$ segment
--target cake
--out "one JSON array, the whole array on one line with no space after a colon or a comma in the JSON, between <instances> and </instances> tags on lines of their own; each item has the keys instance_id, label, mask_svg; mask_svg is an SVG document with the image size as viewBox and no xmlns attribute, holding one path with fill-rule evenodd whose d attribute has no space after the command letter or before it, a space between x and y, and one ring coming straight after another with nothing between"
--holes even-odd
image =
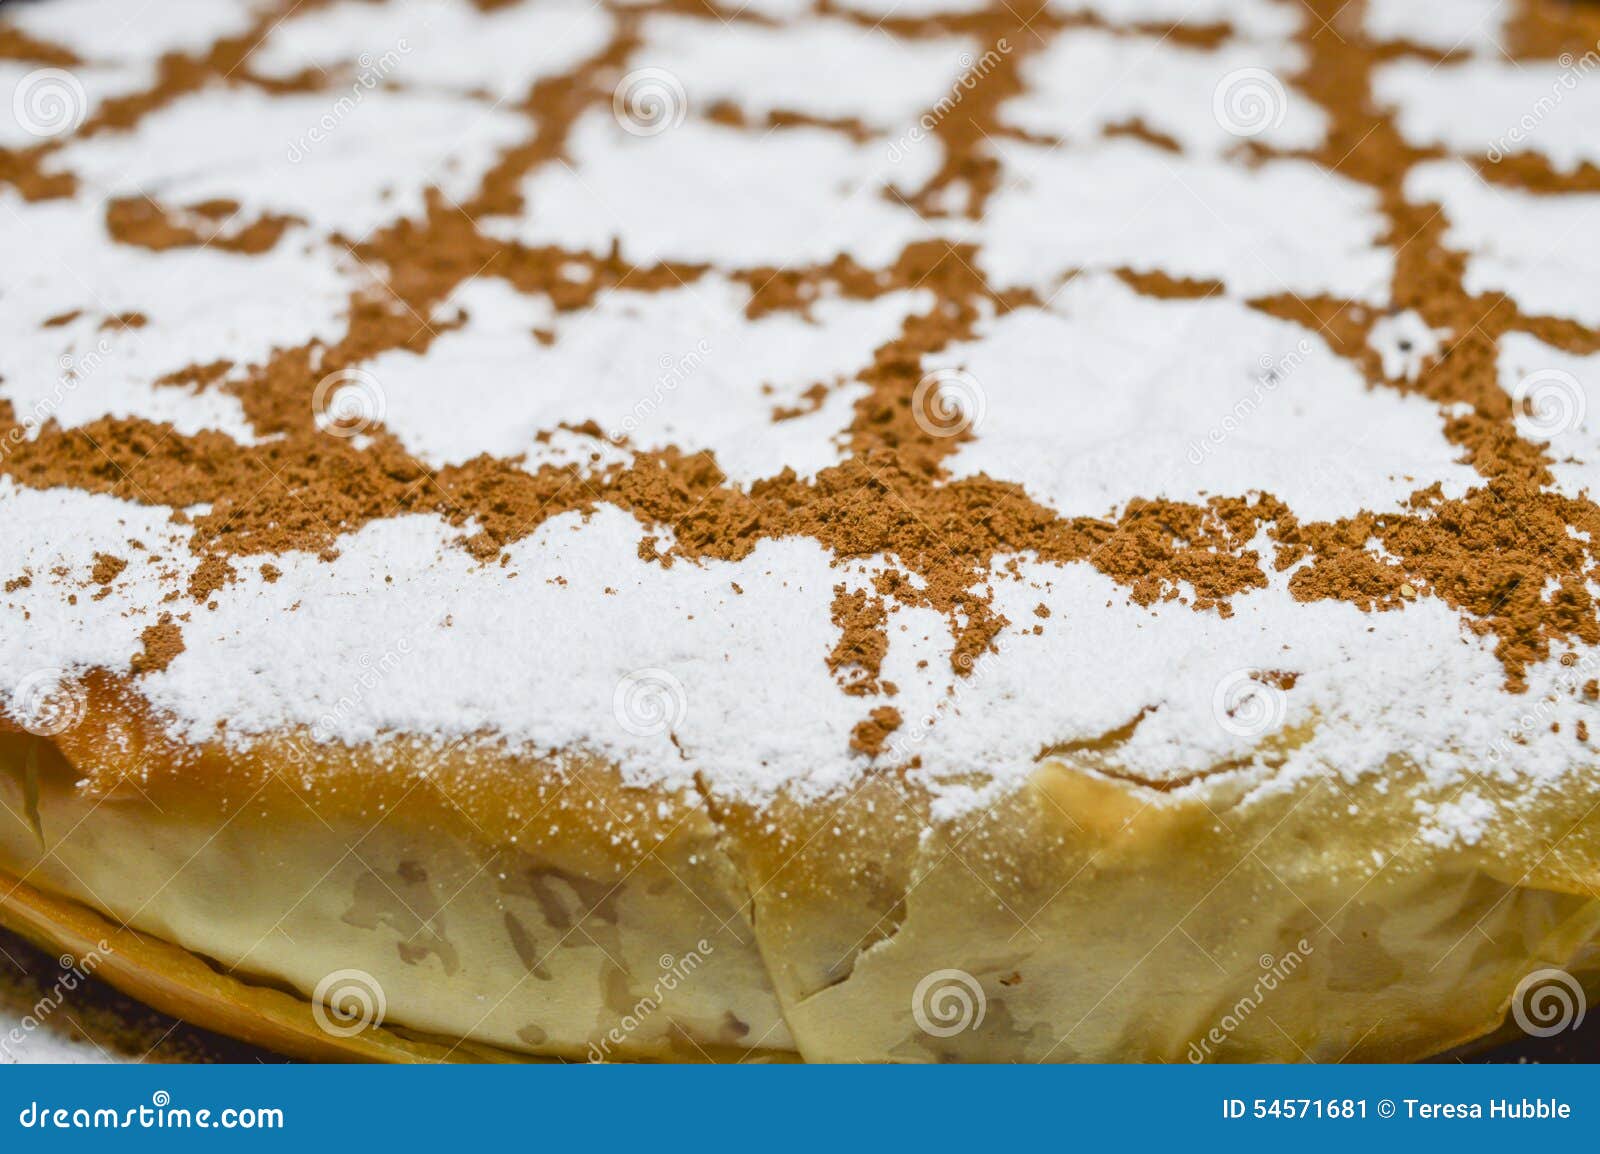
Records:
<instances>
[{"instance_id":1,"label":"cake","mask_svg":"<svg viewBox=\"0 0 1600 1154\"><path fill-rule=\"evenodd\" d=\"M401 1060L1218 1061L1419 1059L1517 1025L1533 1033L1580 1019L1600 919L1600 506L1600 138L1594 134L1600 15L1562 0L750 0L171 0L136 12L107 0L42 0L0 14L0 450L0 919L162 1010L295 1056Z\"/></svg>"}]
</instances>

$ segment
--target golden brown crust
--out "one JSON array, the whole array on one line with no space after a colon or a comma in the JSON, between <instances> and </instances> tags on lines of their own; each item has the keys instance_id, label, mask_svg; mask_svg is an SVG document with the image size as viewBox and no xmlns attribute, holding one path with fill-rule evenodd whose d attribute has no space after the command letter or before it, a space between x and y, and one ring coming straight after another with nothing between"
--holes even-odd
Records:
<instances>
[{"instance_id":1,"label":"golden brown crust","mask_svg":"<svg viewBox=\"0 0 1600 1154\"><path fill-rule=\"evenodd\" d=\"M1600 930L1600 842L1587 818L1600 803L1600 787L1522 798L1520 826L1447 848L1419 842L1410 809L1426 785L1397 759L1386 791L1326 779L1272 792L1220 771L1200 786L1164 794L1113 776L1115 749L1075 749L1041 763L1028 785L953 823L904 780L881 774L850 795L750 806L631 788L602 766L555 768L483 749L432 752L409 763L397 746L296 766L289 740L240 759L205 750L169 763L133 737L143 727L102 685L88 720L56 741L0 734L0 867L28 880L3 883L9 920L72 950L112 926L110 980L170 1011L291 1053L399 1060L521 1055L709 1060L1398 1060L1435 1054L1497 1030L1520 978L1544 966L1575 967ZM387 1034L356 1047L306 1035L307 1001L331 973L369 975L386 994ZM982 1009L981 1020L946 1034L929 982L954 973ZM112 727L128 744L86 777L73 760L114 750ZM44 853L28 817L30 751Z\"/></svg>"},{"instance_id":2,"label":"golden brown crust","mask_svg":"<svg viewBox=\"0 0 1600 1154\"><path fill-rule=\"evenodd\" d=\"M54 741L0 733L0 866L34 889L87 903L134 929L209 959L222 974L308 998L345 970L384 993L386 1021L411 1030L528 1054L568 1058L763 1058L792 1048L761 964L739 878L717 847L715 830L698 800L623 789L615 774L597 766L560 775L549 766L484 750L352 752L305 766L293 741L264 745L246 759L198 750L183 758L149 736L143 715L117 709L101 685L85 723Z\"/></svg>"},{"instance_id":3,"label":"golden brown crust","mask_svg":"<svg viewBox=\"0 0 1600 1154\"><path fill-rule=\"evenodd\" d=\"M1333 777L1272 782L1273 748L1251 782L1230 761L1161 780L1118 759L1119 732L1047 746L1031 779L952 819L884 753L904 721L883 672L894 614L929 607L949 619L951 670L964 679L1012 627L984 582L1019 554L1098 569L1140 606L1185 597L1197 612L1231 613L1231 601L1284 572L1293 597L1387 611L1438 599L1495 644L1510 692L1557 651L1600 643L1592 582L1600 506L1552 489L1553 450L1523 435L1497 365L1503 337L1525 333L1574 356L1600 350L1600 329L1474 288L1440 206L1406 195L1407 179L1441 150L1406 139L1372 83L1382 61L1442 53L1358 34L1362 4L1309 0L1290 84L1328 118L1326 142L1311 152L1251 142L1241 163L1309 161L1371 194L1396 271L1380 297L1446 337L1416 375L1392 380L1372 339L1383 314L1363 300L1287 294L1240 301L1324 337L1374 388L1426 398L1483 485L1457 496L1419 482L1403 511L1304 521L1285 502L1249 490L1192 500L1133 500L1103 516L1065 516L1007 477L951 476L951 457L976 435L919 421L927 357L978 337L989 316L1041 305L1037 289L990 281L972 243L924 239L868 268L850 256L773 268L678 261L631 265L621 254L515 243L487 233L473 218L519 214L527 177L564 160L578 121L615 100L614 77L645 43L646 12L622 9L595 54L507 103L528 129L460 203L430 192L424 213L374 228L352 252L383 284L352 287L346 327L247 364L196 362L150 383L229 395L260 442L123 415L69 427L0 405L7 485L73 488L165 508L191 529L195 566L173 568L124 678L89 672L86 722L48 741L0 728L0 855L7 917L76 948L106 918L112 977L156 1002L295 1053L449 1057L475 1046L557 1057L1076 1058L1238 1058L1417 1057L1494 1029L1521 974L1537 964L1569 965L1600 928L1589 734L1561 793L1510 789L1499 828L1454 822L1451 842L1425 840L1412 808L1496 795L1495 781L1464 774L1441 790L1402 759L1355 784ZM487 563L558 514L623 509L649 530L638 555L651 563L743 560L763 541L808 537L840 560L893 556L867 589L838 588L827 665L847 695L868 697L849 746L875 764L848 794L753 803L700 788L634 788L608 763L527 755L486 738L447 744L399 735L357 750L282 732L248 750L174 741L148 713L135 686L199 647L202 617L250 565L274 583L280 552L334 553L346 533L402 512L473 526L461 544ZM820 294L864 301L915 288L932 302L871 355L836 466L736 484L708 455L670 447L580 469L489 456L425 467L394 432L328 438L318 397L328 378L467 323L439 314L480 275L572 315L611 290L673 290L716 272L751 289L746 315L807 311ZM884 189L935 220L980 219L1006 174L994 140L1024 138L1001 114L1053 29L1110 22L1033 2L928 18L873 19L820 10L916 42L959 36L998 47L992 72L932 128L943 158L920 188ZM104 205L110 241L148 253L205 246L243 256L275 252L297 220L220 198L164 204L139 195ZM116 133L214 83L330 93L336 71L257 77L248 59L283 12L262 10L257 28L162 60L151 87L102 104L74 139ZM307 1035L328 978L353 969L384 994L388 1023L460 1040L412 1048L398 1033ZM1595 17L1546 2L1524 4L1507 26L1510 52L1547 58L1595 42ZM0 154L0 177L30 201L73 193L64 140ZM1592 163L1564 174L1531 152L1478 168L1487 179L1546 195L1595 188ZM946 1032L918 1001L929 977L954 973L970 985L972 1028ZM1228 290L1227 282L1119 267L1136 294L1198 299ZM111 595L129 561L97 552L85 587L64 587L65 604ZM869 136L860 121L771 109L765 126ZM72 65L75 53L0 29L0 57ZM1234 34L1228 26L1123 27L1214 48ZM650 5L726 22L767 20L695 0ZM1179 142L1134 117L1104 128L1170 150ZM760 132L762 122L728 106L707 110L712 121ZM1277 744L1309 741L1317 722L1298 718ZM593 418L560 427L616 446ZM1251 1005L1264 969L1274 975L1271 1008ZM105 324L143 328L145 315L126 310ZM35 580L7 573L8 595Z\"/></svg>"},{"instance_id":4,"label":"golden brown crust","mask_svg":"<svg viewBox=\"0 0 1600 1154\"><path fill-rule=\"evenodd\" d=\"M257 986L218 971L196 956L169 943L121 926L77 902L47 895L0 872L0 925L45 948L96 959L94 973L115 987L166 1014L294 1058L310 1061L490 1061L508 1057L488 1047L422 1041L376 1026L351 1037L332 1036L318 1026L309 1003L272 988Z\"/></svg>"}]
</instances>

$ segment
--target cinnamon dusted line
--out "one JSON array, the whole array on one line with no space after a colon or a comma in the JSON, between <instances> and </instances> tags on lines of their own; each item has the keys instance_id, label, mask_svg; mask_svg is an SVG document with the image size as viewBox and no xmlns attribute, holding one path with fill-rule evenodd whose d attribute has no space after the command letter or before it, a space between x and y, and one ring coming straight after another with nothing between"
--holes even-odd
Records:
<instances>
[{"instance_id":1,"label":"cinnamon dusted line","mask_svg":"<svg viewBox=\"0 0 1600 1154\"><path fill-rule=\"evenodd\" d=\"M1477 629L1493 632L1511 686L1557 642L1592 640L1596 611L1584 581L1596 555L1567 529L1593 534L1595 504L1543 493L1550 477L1544 449L1521 439L1495 370L1499 338L1507 331L1528 331L1569 352L1600 349L1600 333L1571 322L1523 315L1508 299L1464 290L1464 255L1448 249L1438 206L1407 204L1401 190L1409 167L1436 154L1410 148L1369 99L1371 67L1389 50L1318 30L1360 14L1320 0L1300 37L1309 63L1294 82L1329 113L1329 141L1309 159L1378 191L1397 263L1391 298L1453 336L1413 383L1384 381L1366 340L1377 315L1354 301L1290 298L1255 301L1255 307L1319 330L1374 383L1472 409L1448 419L1445 430L1488 483L1459 501L1423 491L1405 514L1302 525L1270 495L1231 495L1202 504L1136 500L1113 519L1063 518L988 476L949 481L943 465L964 439L929 436L911 409L924 355L973 336L983 312L1038 304L985 283L973 252L939 241L909 247L889 269L866 270L844 259L816 269L731 271L753 287L749 313L804 308L823 290L865 298L915 285L938 303L875 353L846 440L851 459L807 482L785 473L741 491L726 484L709 456L667 451L592 474L482 459L441 471L426 470L380 429L363 448L315 433L307 399L320 377L398 347L421 351L450 321L418 326L467 277L490 275L566 309L582 308L607 288L670 289L704 274L702 266L628 267L614 248L603 256L498 243L480 234L468 213L519 211L522 178L561 157L573 121L610 94L604 79L638 48L636 15L621 14L613 43L571 73L539 82L521 107L538 131L504 154L462 213L431 197L426 219L400 222L357 248L407 307L376 296L352 300L349 331L335 346L288 350L233 382L197 365L193 381L235 393L256 431L281 438L244 452L220 434L181 437L149 422L102 420L85 428L113 459L52 425L0 465L26 484L65 484L176 505L213 504L196 522L196 549L213 554L194 595L208 598L228 555L332 550L339 535L378 517L417 510L483 526L466 546L485 560L551 515L610 502L675 535L668 558L741 558L764 537L812 536L844 560L884 555L927 588L900 579L877 596L935 608L951 619L956 669L967 670L1008 623L976 592L998 556L1029 550L1052 562L1089 561L1148 605L1192 587L1194 608L1228 613L1231 596L1266 585L1265 560L1246 545L1268 527L1279 569L1304 559L1290 586L1299 599L1339 598L1373 611L1403 607L1405 587L1447 600ZM905 198L933 215L958 187L976 216L1000 169L985 139L1005 133L1001 105L1022 83L1016 66L1035 41L1020 33L995 68L938 123L944 163L928 184ZM246 62L240 37L189 57L169 58L151 91L107 104L80 133L115 132ZM1511 25L1517 50L1545 54L1593 38L1589 16L1548 4L1526 5ZM911 39L960 32L994 44L1028 14L997 5L981 13L887 22L890 31ZM1142 272L1123 277L1149 295L1208 295L1211 285ZM41 152L0 154L0 178L26 168L35 182ZM854 623L841 651L871 653L870 627ZM1364 547L1375 536L1399 562L1378 561ZM580 285L560 272L577 260L593 274ZM1216 44L1227 29L1189 30L1185 35ZM284 480L262 489L264 465ZM1064 19L1034 11L1046 31Z\"/></svg>"},{"instance_id":2,"label":"cinnamon dusted line","mask_svg":"<svg viewBox=\"0 0 1600 1154\"><path fill-rule=\"evenodd\" d=\"M119 243L158 252L173 248L206 247L248 255L255 255L272 250L290 226L301 222L291 216L268 213L234 224L242 210L238 202L225 199L211 200L187 206L181 210L170 209L145 196L110 199L106 207L106 227L112 238Z\"/></svg>"}]
</instances>

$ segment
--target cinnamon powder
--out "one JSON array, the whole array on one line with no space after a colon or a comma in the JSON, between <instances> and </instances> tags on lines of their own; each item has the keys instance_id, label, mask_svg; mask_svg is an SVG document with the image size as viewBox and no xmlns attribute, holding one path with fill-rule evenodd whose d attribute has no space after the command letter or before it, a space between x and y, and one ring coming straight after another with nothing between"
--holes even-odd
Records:
<instances>
[{"instance_id":1,"label":"cinnamon powder","mask_svg":"<svg viewBox=\"0 0 1600 1154\"><path fill-rule=\"evenodd\" d=\"M173 620L170 614L163 614L157 624L146 627L141 633L141 651L133 657L132 668L136 674L163 670L185 649L180 627Z\"/></svg>"},{"instance_id":2,"label":"cinnamon powder","mask_svg":"<svg viewBox=\"0 0 1600 1154\"><path fill-rule=\"evenodd\" d=\"M902 717L899 711L891 707L886 706L873 709L866 719L856 725L852 731L851 748L873 759L880 754L889 738L902 725Z\"/></svg>"},{"instance_id":3,"label":"cinnamon powder","mask_svg":"<svg viewBox=\"0 0 1600 1154\"><path fill-rule=\"evenodd\" d=\"M1436 596L1461 612L1469 628L1493 636L1511 689L1557 644L1600 642L1586 575L1595 563L1600 511L1592 501L1554 495L1544 449L1519 437L1495 368L1499 337L1520 330L1572 353L1600 351L1600 332L1564 319L1527 315L1506 297L1465 290L1465 255L1446 246L1447 222L1435 204L1408 205L1400 190L1410 166L1435 154L1410 147L1367 96L1374 64L1408 47L1376 49L1354 33L1362 5L1313 0L1301 42L1308 63L1293 82L1328 113L1328 143L1306 157L1377 192L1397 261L1392 301L1453 335L1413 382L1385 381L1367 338L1379 316L1362 303L1325 297L1263 297L1253 307L1316 330L1372 383L1468 408L1444 427L1485 484L1459 500L1423 489L1405 513L1304 523L1270 494L1239 494L1196 503L1136 499L1113 518L1063 518L1008 482L980 475L951 481L943 464L969 435L936 438L919 427L911 402L925 355L977 335L982 316L1039 303L1032 294L986 283L971 248L937 240L912 245L882 270L843 258L809 268L724 270L753 290L748 315L804 310L823 293L865 300L915 287L937 301L873 354L846 438L849 458L806 481L787 471L742 489L729 484L710 455L667 450L601 469L539 468L486 457L436 471L423 466L381 427L361 446L316 431L308 397L322 376L396 348L421 352L450 322L419 326L469 277L492 276L571 312L615 288L657 292L691 283L707 270L690 264L630 265L619 256L495 241L478 231L472 216L520 211L522 179L541 165L558 162L575 119L611 97L607 79L638 46L637 14L620 12L613 42L572 72L539 82L520 106L533 128L527 143L508 149L461 210L432 194L422 220L396 222L355 247L362 260L385 271L390 294L353 297L343 339L281 351L237 380L209 365L173 375L175 381L234 392L264 443L245 452L221 433L180 434L147 420L103 418L76 432L48 424L0 464L24 485L66 485L174 506L210 505L195 523L194 549L206 555L186 591L203 602L234 574L228 558L300 550L331 556L341 535L396 512L430 512L480 529L465 545L486 562L551 516L612 503L673 538L660 560L741 559L762 539L803 534L846 561L888 555L895 567L866 592L836 594L832 616L841 638L826 660L849 693L875 694L894 605L931 606L950 620L954 669L965 673L1009 624L980 589L999 558L1029 551L1054 563L1087 562L1123 586L1137 605L1177 599L1190 588L1195 611L1230 613L1229 599L1302 560L1289 588L1300 600L1341 599L1371 611L1397 611L1416 596ZM979 216L1000 175L990 141L1008 136L999 105L1022 88L1018 64L1042 42L1032 30L1094 20L1054 16L1035 1L973 13L883 22L889 32L912 39L960 33L1012 48L936 129L945 159L922 188L889 191L934 220L950 210ZM79 135L123 129L205 83L270 84L249 74L244 36L189 57L168 57L150 91L106 104ZM1600 38L1596 14L1545 0L1523 6L1511 24L1513 52L1528 58L1583 48ZM195 242L199 233L146 201L107 206L113 239L155 250ZM42 174L51 147L0 154L0 178L31 198L70 195L72 174ZM1543 193L1587 188L1593 173L1559 174L1532 158L1512 158L1492 179ZM1218 283L1122 269L1123 280L1146 296L1198 298L1222 290ZM263 216L227 241L240 253L267 251L289 220ZM874 755L899 721L884 707L859 726L852 745ZM171 653L176 624L145 640L144 669ZM1220 42L1227 27L1156 29L1201 45ZM1275 551L1268 557L1249 547L1263 528ZM1366 546L1375 537L1396 561L1380 560ZM564 271L576 262L590 274L577 282ZM0 403L0 435L16 417ZM859 125L819 125L851 134Z\"/></svg>"}]
</instances>

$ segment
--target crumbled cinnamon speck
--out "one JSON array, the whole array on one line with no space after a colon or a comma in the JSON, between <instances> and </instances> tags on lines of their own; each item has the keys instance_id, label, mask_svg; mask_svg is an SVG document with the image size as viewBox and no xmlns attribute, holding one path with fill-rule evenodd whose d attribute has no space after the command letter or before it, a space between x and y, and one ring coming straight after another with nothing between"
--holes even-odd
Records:
<instances>
[{"instance_id":1,"label":"crumbled cinnamon speck","mask_svg":"<svg viewBox=\"0 0 1600 1154\"><path fill-rule=\"evenodd\" d=\"M873 709L868 717L854 727L850 741L851 748L872 758L880 755L888 738L902 725L902 715L894 707L884 706Z\"/></svg>"},{"instance_id":2,"label":"crumbled cinnamon speck","mask_svg":"<svg viewBox=\"0 0 1600 1154\"><path fill-rule=\"evenodd\" d=\"M105 587L112 583L126 568L128 563L125 559L102 552L94 554L94 563L91 573L91 582Z\"/></svg>"},{"instance_id":3,"label":"crumbled cinnamon speck","mask_svg":"<svg viewBox=\"0 0 1600 1154\"><path fill-rule=\"evenodd\" d=\"M141 633L141 652L133 657L132 668L135 673L156 672L164 669L185 649L180 627L173 620L170 614L163 614L157 624L146 627Z\"/></svg>"}]
</instances>

